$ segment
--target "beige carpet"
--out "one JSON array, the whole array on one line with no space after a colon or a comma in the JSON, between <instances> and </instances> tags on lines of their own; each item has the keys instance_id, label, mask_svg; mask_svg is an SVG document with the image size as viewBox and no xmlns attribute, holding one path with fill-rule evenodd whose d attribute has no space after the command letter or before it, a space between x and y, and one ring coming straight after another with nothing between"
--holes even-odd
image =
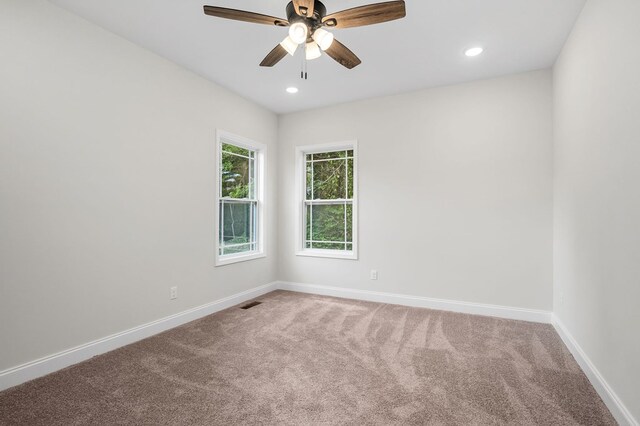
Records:
<instances>
[{"instance_id":1,"label":"beige carpet","mask_svg":"<svg viewBox=\"0 0 640 426\"><path fill-rule=\"evenodd\" d=\"M428 424L465 425L476 424L607 425L616 423L551 326L524 322L277 291L258 299L264 303L245 311L235 307L93 359L48 376L0 393L0 425L142 424L152 425L245 424Z\"/></svg>"}]
</instances>

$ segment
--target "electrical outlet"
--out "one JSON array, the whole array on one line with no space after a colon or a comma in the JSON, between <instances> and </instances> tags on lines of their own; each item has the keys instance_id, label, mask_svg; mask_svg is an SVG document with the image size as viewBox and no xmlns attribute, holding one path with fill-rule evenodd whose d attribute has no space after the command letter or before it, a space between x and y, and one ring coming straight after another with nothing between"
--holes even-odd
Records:
<instances>
[{"instance_id":1,"label":"electrical outlet","mask_svg":"<svg viewBox=\"0 0 640 426\"><path fill-rule=\"evenodd\" d=\"M564 303L564 292L562 291L560 291L559 297L560 305L562 306Z\"/></svg>"},{"instance_id":2,"label":"electrical outlet","mask_svg":"<svg viewBox=\"0 0 640 426\"><path fill-rule=\"evenodd\" d=\"M170 288L170 300L177 299L178 295L178 290L177 286L175 286Z\"/></svg>"},{"instance_id":3,"label":"electrical outlet","mask_svg":"<svg viewBox=\"0 0 640 426\"><path fill-rule=\"evenodd\" d=\"M376 270L371 270L370 275L370 279L373 280L377 280L378 278L378 271Z\"/></svg>"}]
</instances>

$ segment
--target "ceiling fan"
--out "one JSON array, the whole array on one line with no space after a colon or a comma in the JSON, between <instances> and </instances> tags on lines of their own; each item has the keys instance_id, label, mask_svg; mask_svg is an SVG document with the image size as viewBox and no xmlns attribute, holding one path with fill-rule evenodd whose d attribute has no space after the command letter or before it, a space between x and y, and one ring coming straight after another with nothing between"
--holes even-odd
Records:
<instances>
[{"instance_id":1,"label":"ceiling fan","mask_svg":"<svg viewBox=\"0 0 640 426\"><path fill-rule=\"evenodd\" d=\"M353 8L327 15L326 7L318 0L292 0L286 6L287 19L234 9L212 6L204 6L204 13L207 15L247 22L285 27L289 27L289 35L268 54L259 65L265 67L272 67L288 54L293 55L299 45L304 44L306 60L310 60L321 56L321 51L325 51L329 56L350 70L362 62L353 52L334 38L333 34L323 28L335 28L339 29L363 26L385 22L402 18L406 16L405 2L401 0L367 5Z\"/></svg>"}]
</instances>

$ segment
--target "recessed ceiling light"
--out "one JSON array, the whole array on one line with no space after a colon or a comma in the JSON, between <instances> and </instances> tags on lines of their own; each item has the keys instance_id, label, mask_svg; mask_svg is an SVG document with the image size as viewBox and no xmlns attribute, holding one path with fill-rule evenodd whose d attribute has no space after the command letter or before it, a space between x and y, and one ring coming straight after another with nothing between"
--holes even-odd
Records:
<instances>
[{"instance_id":1,"label":"recessed ceiling light","mask_svg":"<svg viewBox=\"0 0 640 426\"><path fill-rule=\"evenodd\" d=\"M479 55L483 52L483 48L481 47L475 47L468 49L465 51L465 55L468 57L474 57Z\"/></svg>"},{"instance_id":2,"label":"recessed ceiling light","mask_svg":"<svg viewBox=\"0 0 640 426\"><path fill-rule=\"evenodd\" d=\"M285 90L289 93L292 94L298 93L299 89L296 87L289 87Z\"/></svg>"}]
</instances>

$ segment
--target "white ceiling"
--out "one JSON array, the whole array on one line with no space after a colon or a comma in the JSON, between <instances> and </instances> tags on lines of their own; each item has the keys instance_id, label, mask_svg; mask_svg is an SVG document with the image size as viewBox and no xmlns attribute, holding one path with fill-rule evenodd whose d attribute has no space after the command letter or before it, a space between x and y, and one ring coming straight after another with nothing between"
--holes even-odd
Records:
<instances>
[{"instance_id":1,"label":"white ceiling","mask_svg":"<svg viewBox=\"0 0 640 426\"><path fill-rule=\"evenodd\" d=\"M309 81L300 80L300 48L295 57L288 56L272 69L257 66L265 55L287 35L287 29L227 20L203 15L203 4L241 9L286 18L285 7L288 0L50 0L55 3L111 31L278 113L284 113L360 99L550 67L554 62L586 0L406 0L407 17L401 20L365 27L335 30L336 38L356 53L363 63L352 70L347 70L326 55L308 63ZM324 0L328 13L382 0ZM465 48L481 44L486 50L480 57L468 58L463 55ZM297 86L301 90L295 96L285 93L287 86Z\"/></svg>"}]
</instances>

